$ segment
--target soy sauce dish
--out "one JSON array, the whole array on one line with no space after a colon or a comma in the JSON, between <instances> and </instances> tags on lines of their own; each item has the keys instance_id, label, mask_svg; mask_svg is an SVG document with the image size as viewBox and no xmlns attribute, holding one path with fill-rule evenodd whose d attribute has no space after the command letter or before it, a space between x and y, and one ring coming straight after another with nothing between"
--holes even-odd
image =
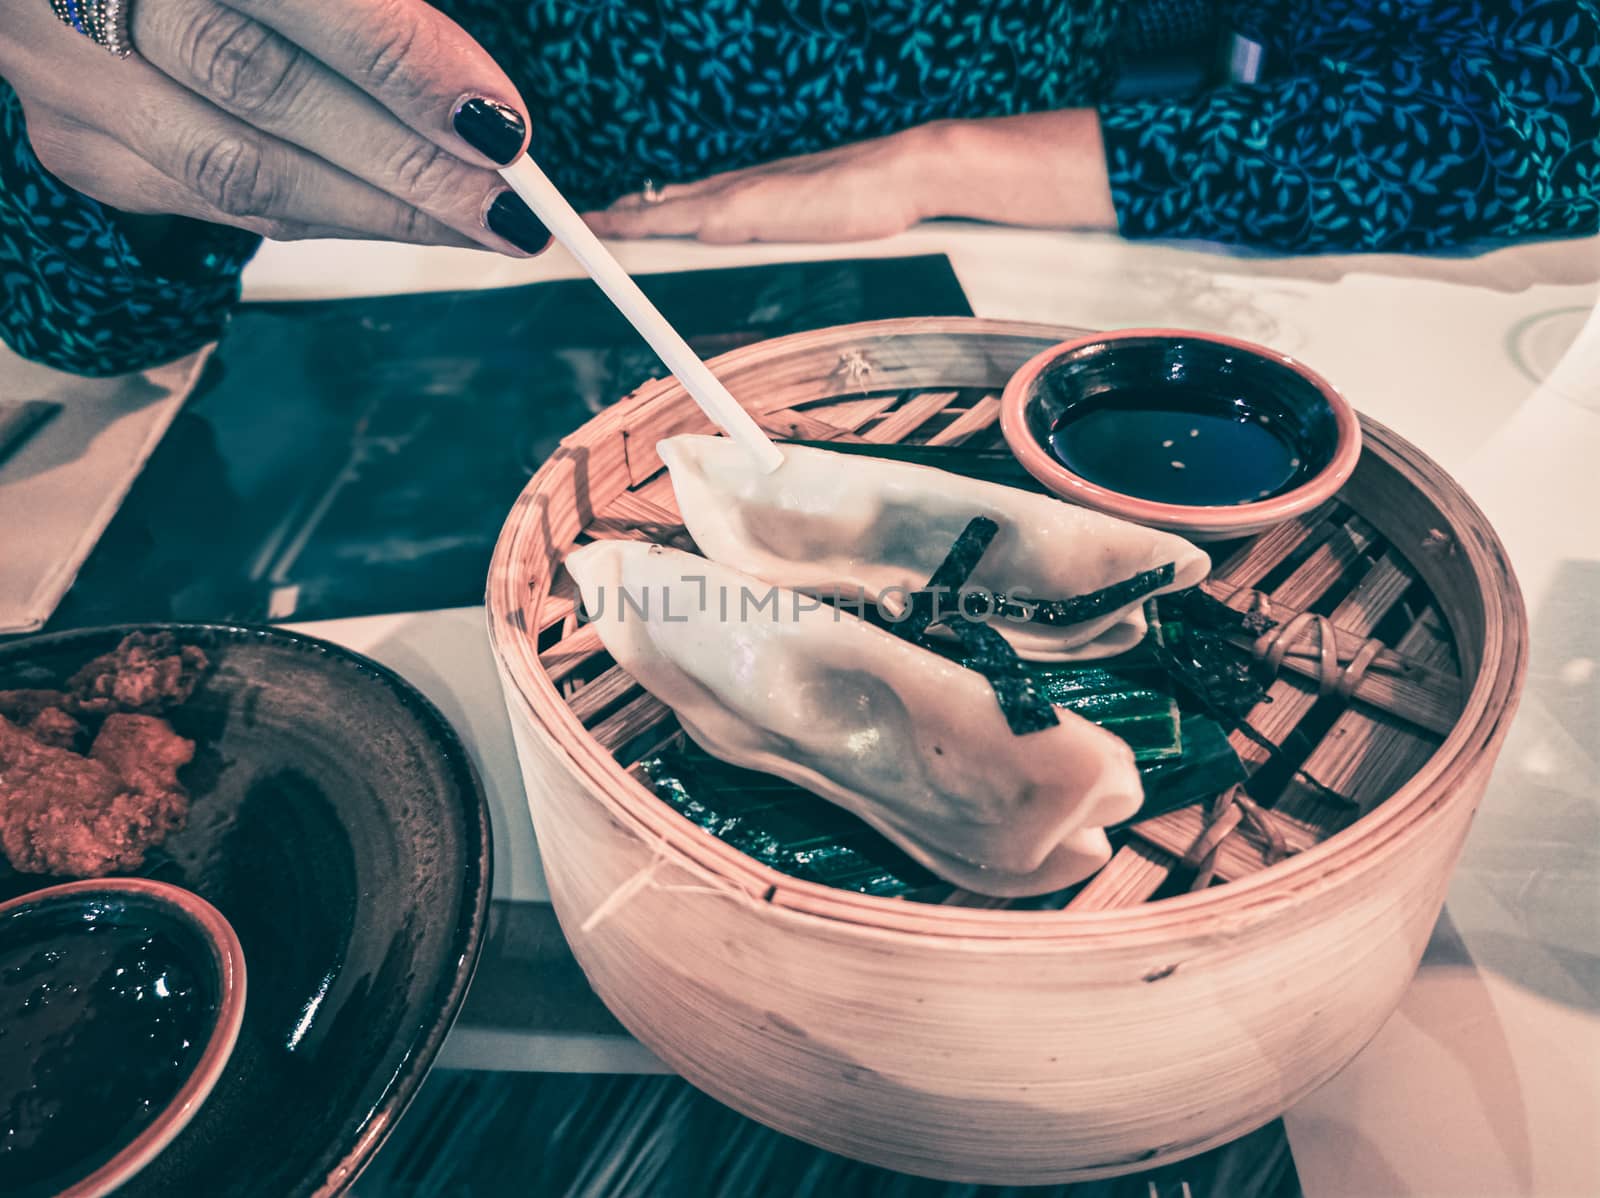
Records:
<instances>
[{"instance_id":1,"label":"soy sauce dish","mask_svg":"<svg viewBox=\"0 0 1600 1198\"><path fill-rule=\"evenodd\" d=\"M0 905L0 1192L11 1198L95 1198L113 1191L151 1161L192 1118L218 1080L237 1039L244 1009L245 979L243 953L230 925L210 904L183 889L144 878L81 881L47 888Z\"/></svg>"},{"instance_id":2,"label":"soy sauce dish","mask_svg":"<svg viewBox=\"0 0 1600 1198\"><path fill-rule=\"evenodd\" d=\"M1206 541L1253 535L1318 506L1337 492L1352 474L1362 450L1359 423L1353 408L1325 380L1291 358L1261 346L1221 336L1177 330L1135 329L1088 336L1050 348L1026 363L1008 383L1002 396L1001 429L1015 456L1034 477L1062 498L1141 524Z\"/></svg>"}]
</instances>

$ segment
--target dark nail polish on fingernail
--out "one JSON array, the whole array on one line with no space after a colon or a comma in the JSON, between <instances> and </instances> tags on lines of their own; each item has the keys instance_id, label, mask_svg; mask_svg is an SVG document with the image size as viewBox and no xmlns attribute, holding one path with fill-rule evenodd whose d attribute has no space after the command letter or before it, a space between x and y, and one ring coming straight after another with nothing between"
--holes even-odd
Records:
<instances>
[{"instance_id":1,"label":"dark nail polish on fingernail","mask_svg":"<svg viewBox=\"0 0 1600 1198\"><path fill-rule=\"evenodd\" d=\"M501 165L508 165L520 155L526 127L523 117L513 108L483 97L474 97L466 100L457 107L453 119L453 125L457 133L477 150Z\"/></svg>"},{"instance_id":2,"label":"dark nail polish on fingernail","mask_svg":"<svg viewBox=\"0 0 1600 1198\"><path fill-rule=\"evenodd\" d=\"M486 215L486 225L494 233L530 254L537 254L546 249L552 239L549 231L522 199L509 189L501 193L490 206Z\"/></svg>"}]
</instances>

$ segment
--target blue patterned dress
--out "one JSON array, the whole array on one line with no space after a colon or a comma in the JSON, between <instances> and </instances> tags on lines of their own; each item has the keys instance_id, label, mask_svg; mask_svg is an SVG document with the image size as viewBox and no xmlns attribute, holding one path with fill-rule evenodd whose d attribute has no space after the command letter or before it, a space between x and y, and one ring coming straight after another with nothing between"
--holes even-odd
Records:
<instances>
[{"instance_id":1,"label":"blue patterned dress","mask_svg":"<svg viewBox=\"0 0 1600 1198\"><path fill-rule=\"evenodd\" d=\"M535 155L579 205L601 205L651 179L679 180L879 135L938 118L970 118L1089 105L1098 106L1120 230L1129 237L1205 238L1287 252L1448 249L1515 238L1592 233L1600 226L1600 13L1594 0L1316 0L1224 4L1227 24L1264 46L1266 69L1256 82L1221 86L1186 99L1111 100L1120 0L540 0L513 7L494 0L443 0L438 4L474 33L517 80L533 114ZM245 233L200 226L166 262L142 262L107 209L54 181L31 154L17 98L0 81L0 335L22 353L83 374L111 374L168 360L217 337L238 294L238 275L257 243Z\"/></svg>"}]
</instances>

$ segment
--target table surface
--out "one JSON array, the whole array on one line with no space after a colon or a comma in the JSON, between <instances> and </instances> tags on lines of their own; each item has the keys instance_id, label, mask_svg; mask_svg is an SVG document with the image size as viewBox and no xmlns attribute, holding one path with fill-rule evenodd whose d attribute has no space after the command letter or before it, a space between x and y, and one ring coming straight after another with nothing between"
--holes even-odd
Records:
<instances>
[{"instance_id":1,"label":"table surface","mask_svg":"<svg viewBox=\"0 0 1600 1198\"><path fill-rule=\"evenodd\" d=\"M1307 1195L1594 1194L1600 1186L1600 1003L1600 635L1600 317L1600 239L1536 244L1469 258L1264 258L1199 247L1128 243L1110 236L1009 230L942 222L863 245L712 248L674 241L619 245L619 258L633 272L699 269L813 258L947 253L977 315L1095 327L1178 326L1238 335L1290 352L1335 382L1359 408L1415 442L1458 478L1500 531L1524 587L1534 633L1528 688L1420 971L1396 1015L1352 1066L1285 1117ZM365 652L396 669L434 699L471 747L488 790L495 835L495 914L480 976L441 1062L463 1068L643 1072L662 1068L591 1000L552 918L480 608L320 622L297 627ZM577 275L575 264L560 249L528 262L462 251L344 243L269 244L245 273L246 299L305 299L506 286Z\"/></svg>"}]
</instances>

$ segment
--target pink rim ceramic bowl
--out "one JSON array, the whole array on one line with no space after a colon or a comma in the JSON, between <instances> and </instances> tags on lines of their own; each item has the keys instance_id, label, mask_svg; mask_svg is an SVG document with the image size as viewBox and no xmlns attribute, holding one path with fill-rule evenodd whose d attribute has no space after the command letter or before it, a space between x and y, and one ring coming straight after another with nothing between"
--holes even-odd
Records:
<instances>
[{"instance_id":1,"label":"pink rim ceramic bowl","mask_svg":"<svg viewBox=\"0 0 1600 1198\"><path fill-rule=\"evenodd\" d=\"M1141 328L1094 334L1059 344L1033 357L1009 380L1002 394L1001 428L1013 453L1030 474L1061 498L1134 522L1184 535L1192 540L1211 541L1250 536L1318 507L1336 493L1353 473L1361 452L1360 422L1353 408L1327 381L1291 357L1249 342L1213 334L1175 329ZM1331 444L1314 473L1285 492L1260 501L1228 506L1193 506L1165 503L1111 490L1071 471L1050 451L1048 440L1054 391L1062 377L1091 358L1140 353L1151 363L1170 360L1188 346L1204 348L1225 370L1242 363L1280 367L1295 377L1295 402L1322 423L1331 423ZM1142 381L1157 385L1164 376L1151 370Z\"/></svg>"},{"instance_id":2,"label":"pink rim ceramic bowl","mask_svg":"<svg viewBox=\"0 0 1600 1198\"><path fill-rule=\"evenodd\" d=\"M161 1112L134 1138L101 1165L63 1190L57 1198L99 1198L111 1194L151 1162L191 1121L218 1082L237 1043L245 1006L246 980L244 954L234 929L215 907L197 895L173 885L142 878L104 878L67 883L32 892L0 904L0 935L9 921L49 909L102 907L108 912L120 908L129 914L117 918L136 924L141 910L155 921L165 921L192 934L198 949L208 949L217 999L216 1014L206 1042L191 1072Z\"/></svg>"}]
</instances>

